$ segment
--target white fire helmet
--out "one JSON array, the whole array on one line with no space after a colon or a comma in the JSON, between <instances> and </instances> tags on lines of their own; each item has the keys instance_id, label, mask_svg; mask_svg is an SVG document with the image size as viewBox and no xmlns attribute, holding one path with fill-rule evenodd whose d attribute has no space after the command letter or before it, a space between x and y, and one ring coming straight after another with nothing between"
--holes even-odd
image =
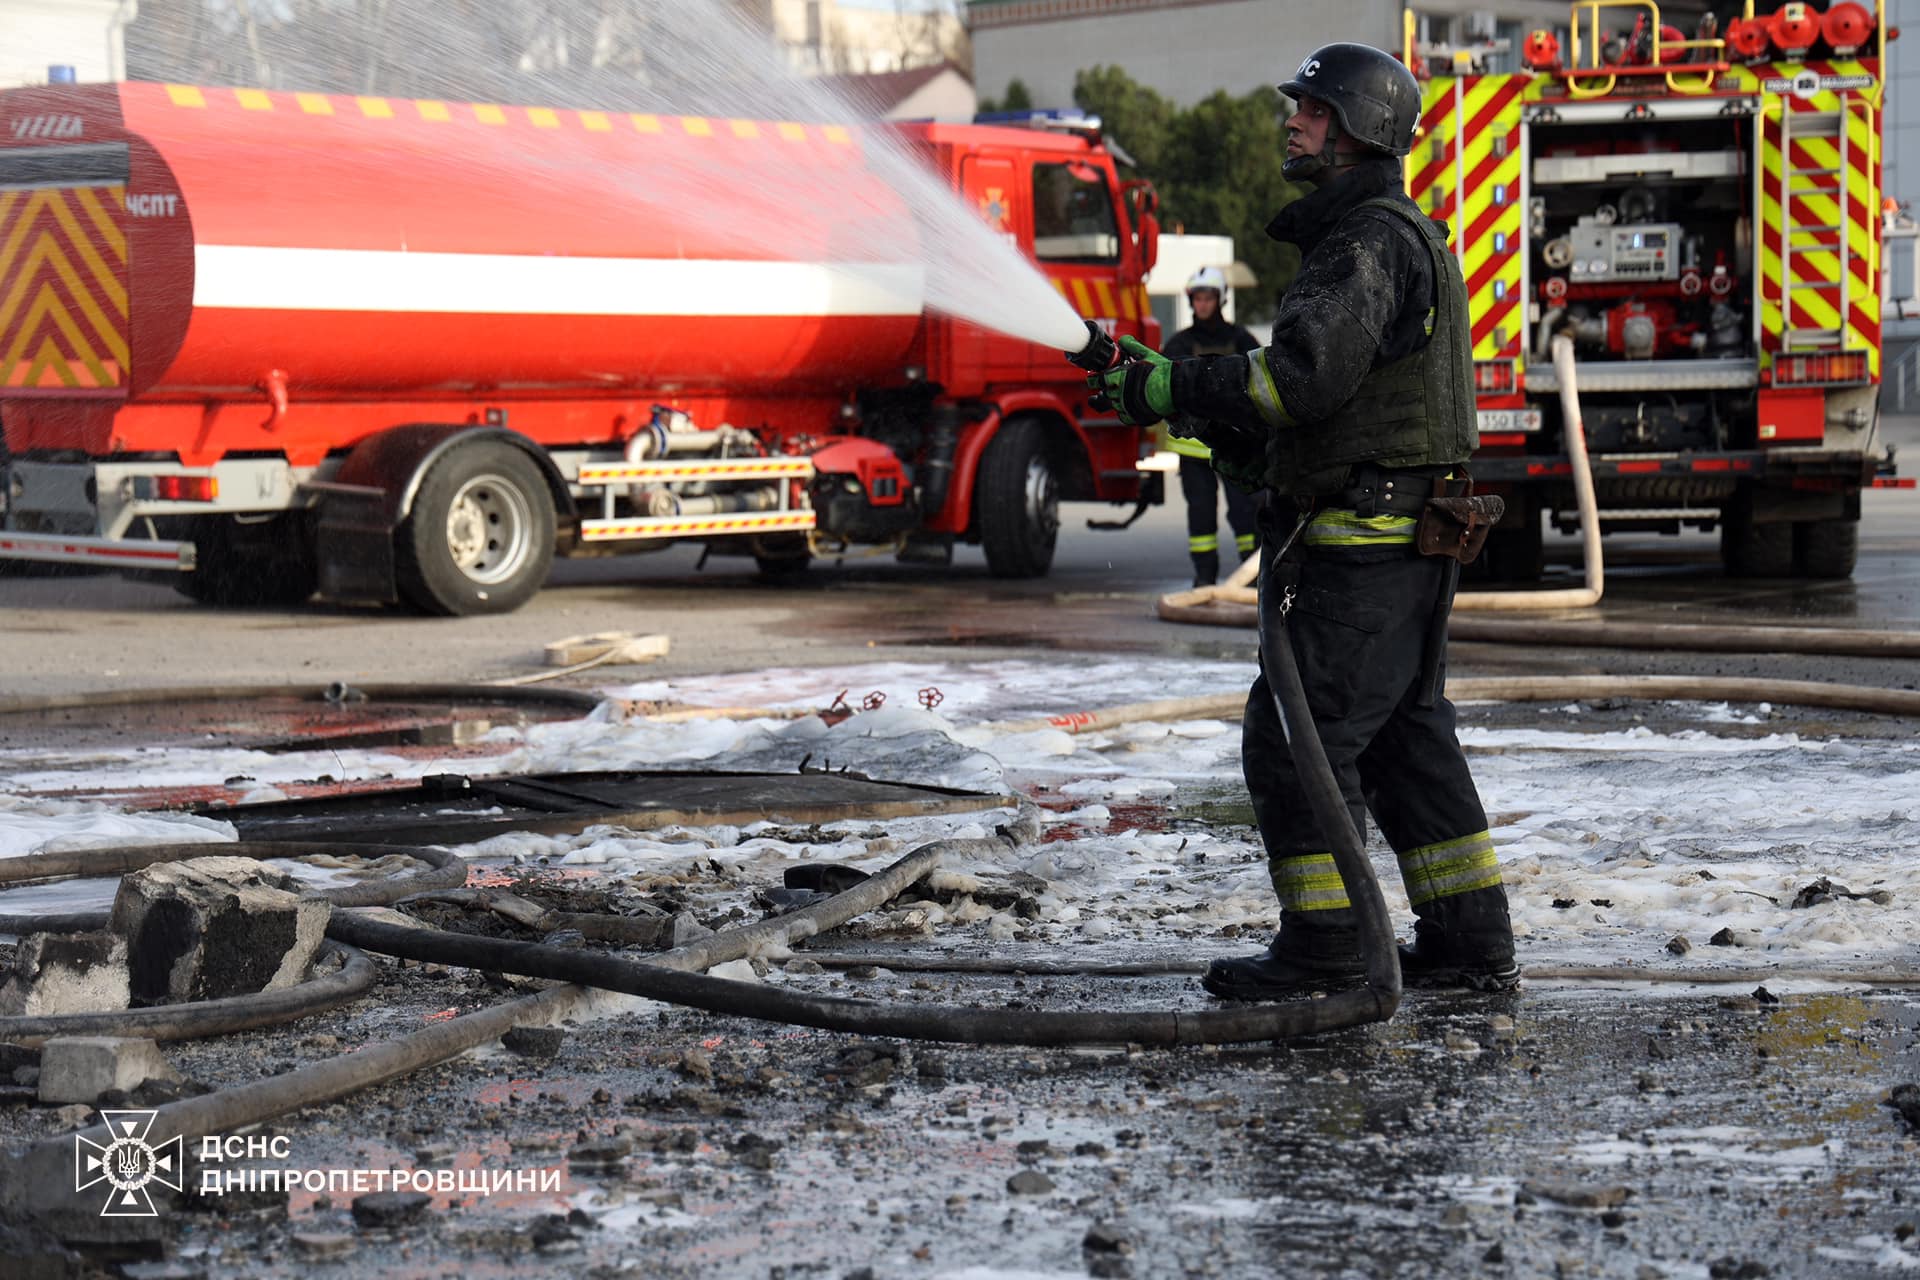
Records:
<instances>
[{"instance_id":1,"label":"white fire helmet","mask_svg":"<svg viewBox=\"0 0 1920 1280\"><path fill-rule=\"evenodd\" d=\"M1186 284L1185 291L1189 296L1197 290L1210 289L1215 291L1223 306L1228 296L1228 286L1224 273L1216 266L1204 266L1194 273Z\"/></svg>"}]
</instances>

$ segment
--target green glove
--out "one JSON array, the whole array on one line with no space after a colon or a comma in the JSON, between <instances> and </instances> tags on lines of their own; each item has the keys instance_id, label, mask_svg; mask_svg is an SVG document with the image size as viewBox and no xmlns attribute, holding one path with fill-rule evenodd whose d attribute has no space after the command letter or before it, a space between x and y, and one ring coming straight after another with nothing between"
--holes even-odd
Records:
<instances>
[{"instance_id":1,"label":"green glove","mask_svg":"<svg viewBox=\"0 0 1920 1280\"><path fill-rule=\"evenodd\" d=\"M1172 361L1132 337L1122 337L1118 344L1133 360L1105 373L1089 376L1089 385L1105 397L1121 420L1131 425L1151 425L1174 411L1171 381Z\"/></svg>"}]
</instances>

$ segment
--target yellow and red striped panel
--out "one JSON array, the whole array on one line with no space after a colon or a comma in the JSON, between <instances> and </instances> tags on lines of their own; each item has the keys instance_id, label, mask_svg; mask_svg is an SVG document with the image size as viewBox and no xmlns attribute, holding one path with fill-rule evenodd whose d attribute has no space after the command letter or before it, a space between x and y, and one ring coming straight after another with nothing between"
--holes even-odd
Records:
<instances>
[{"instance_id":1,"label":"yellow and red striped panel","mask_svg":"<svg viewBox=\"0 0 1920 1280\"><path fill-rule=\"evenodd\" d=\"M1467 281L1475 359L1523 356L1526 313L1521 294L1525 259L1521 129L1522 96L1531 78L1522 74L1436 78L1424 83L1421 128L1406 164L1408 194L1428 216L1449 223L1451 240Z\"/></svg>"},{"instance_id":2,"label":"yellow and red striped panel","mask_svg":"<svg viewBox=\"0 0 1920 1280\"><path fill-rule=\"evenodd\" d=\"M124 188L119 186L0 190L0 389L58 392L111 391L125 385L129 361L127 271L129 252L124 226Z\"/></svg>"},{"instance_id":3,"label":"yellow and red striped panel","mask_svg":"<svg viewBox=\"0 0 1920 1280\"><path fill-rule=\"evenodd\" d=\"M1831 343L1789 343L1789 332L1797 330L1834 330L1843 349L1866 351L1870 378L1877 380L1880 372L1879 241L1880 139L1877 110L1866 98L1825 91L1808 97L1767 95L1760 142L1761 190L1755 259L1760 275L1762 347L1769 352ZM1792 283L1790 312L1787 306L1787 280ZM1836 117L1844 121L1844 131L1832 128Z\"/></svg>"},{"instance_id":4,"label":"yellow and red striped panel","mask_svg":"<svg viewBox=\"0 0 1920 1280\"><path fill-rule=\"evenodd\" d=\"M1049 275L1049 280L1082 318L1093 319L1103 318L1133 321L1152 314L1145 284L1122 284L1109 279Z\"/></svg>"},{"instance_id":5,"label":"yellow and red striped panel","mask_svg":"<svg viewBox=\"0 0 1920 1280\"><path fill-rule=\"evenodd\" d=\"M816 515L811 509L762 514L667 517L643 517L624 520L587 520L580 523L580 538L584 541L698 536L703 535L807 530L815 527Z\"/></svg>"}]
</instances>

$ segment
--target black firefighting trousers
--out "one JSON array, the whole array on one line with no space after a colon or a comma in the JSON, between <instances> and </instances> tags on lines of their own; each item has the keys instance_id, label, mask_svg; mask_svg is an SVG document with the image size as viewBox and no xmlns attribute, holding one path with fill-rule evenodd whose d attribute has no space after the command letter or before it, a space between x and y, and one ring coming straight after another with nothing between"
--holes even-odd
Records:
<instances>
[{"instance_id":1,"label":"black firefighting trousers","mask_svg":"<svg viewBox=\"0 0 1920 1280\"><path fill-rule=\"evenodd\" d=\"M1195 564L1196 576L1210 583L1216 579L1219 565L1218 511L1220 489L1225 488L1228 523L1234 534L1237 553L1243 558L1252 552L1257 543L1256 499L1232 483L1222 484L1207 459L1182 455L1180 459L1180 483L1186 506L1189 552Z\"/></svg>"},{"instance_id":2,"label":"black firefighting trousers","mask_svg":"<svg viewBox=\"0 0 1920 1280\"><path fill-rule=\"evenodd\" d=\"M1453 587L1445 558L1421 556L1409 545L1333 548L1295 545L1278 565L1270 559L1293 521L1283 504L1263 512L1265 557L1260 590L1261 610L1285 609L1284 629L1296 656L1317 731L1362 834L1369 812L1395 853L1414 912L1418 946L1450 960L1508 959L1514 952L1508 908L1484 811L1455 732L1454 707L1442 696L1421 707L1426 652L1437 633L1439 673L1444 677L1444 631L1434 628L1435 608ZM1243 718L1242 764L1282 911L1276 950L1325 967L1359 963L1357 921L1331 856L1331 843L1320 830L1296 774L1285 732L1263 673L1253 686Z\"/></svg>"}]
</instances>

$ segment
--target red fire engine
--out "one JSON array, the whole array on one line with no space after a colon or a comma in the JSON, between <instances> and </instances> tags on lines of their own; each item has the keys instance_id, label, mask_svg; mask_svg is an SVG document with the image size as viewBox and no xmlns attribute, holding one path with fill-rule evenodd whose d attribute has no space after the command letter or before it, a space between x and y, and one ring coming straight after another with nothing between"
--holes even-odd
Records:
<instances>
[{"instance_id":1,"label":"red fire engine","mask_svg":"<svg viewBox=\"0 0 1920 1280\"><path fill-rule=\"evenodd\" d=\"M1845 0L1825 10L1796 2L1735 18L1722 33L1709 16L1690 34L1669 25L1651 0L1577 0L1565 36L1536 30L1520 50L1525 71L1487 76L1423 65L1409 25L1407 61L1424 75L1424 117L1406 168L1409 195L1450 226L1471 295L1482 447L1473 469L1486 488L1507 494L1509 515L1490 544L1488 567L1496 577L1525 581L1541 572L1543 516L1567 529L1578 520L1548 341L1569 330L1577 346L1575 376L1604 530L1718 529L1726 569L1737 576L1849 577L1857 554L1859 495L1886 463L1875 439L1880 372L1880 189L1885 15Z\"/></svg>"},{"instance_id":2,"label":"red fire engine","mask_svg":"<svg viewBox=\"0 0 1920 1280\"><path fill-rule=\"evenodd\" d=\"M4 427L1 558L171 571L187 595L217 603L285 603L324 593L457 614L513 610L541 586L554 554L609 554L697 539L781 573L859 543L943 563L956 540L978 543L1001 576L1044 575L1052 560L1060 500L1157 501L1140 471L1141 433L1091 409L1081 375L1060 356L925 310L919 264L863 250L913 240L915 215L875 172L862 131L833 126L128 83L0 92L0 426ZM905 141L984 217L1027 252L1086 317L1156 342L1143 287L1159 234L1150 187L1121 183L1094 127L905 126ZM826 179L834 200L777 199L743 181L773 161ZM776 228L742 240L740 222Z\"/></svg>"}]
</instances>

